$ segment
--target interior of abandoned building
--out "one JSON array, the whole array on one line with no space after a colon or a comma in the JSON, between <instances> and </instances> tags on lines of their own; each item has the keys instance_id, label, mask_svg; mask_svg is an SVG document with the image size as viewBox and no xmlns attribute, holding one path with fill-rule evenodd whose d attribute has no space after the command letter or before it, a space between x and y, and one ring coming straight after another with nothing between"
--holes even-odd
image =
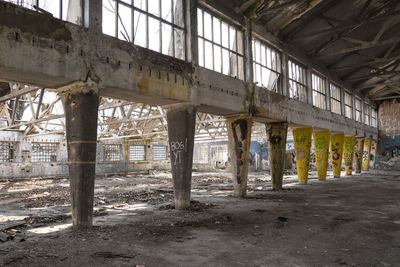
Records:
<instances>
[{"instance_id":1,"label":"interior of abandoned building","mask_svg":"<svg viewBox=\"0 0 400 267\"><path fill-rule=\"evenodd\" d=\"M396 0L32 0L0 0L0 265L23 266L252 266L398 266L400 259L400 60L400 3Z\"/></svg>"}]
</instances>

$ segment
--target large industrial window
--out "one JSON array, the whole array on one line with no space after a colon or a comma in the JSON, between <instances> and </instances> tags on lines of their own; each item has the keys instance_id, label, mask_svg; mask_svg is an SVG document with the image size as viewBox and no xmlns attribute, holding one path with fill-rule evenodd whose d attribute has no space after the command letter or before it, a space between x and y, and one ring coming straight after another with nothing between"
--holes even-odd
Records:
<instances>
[{"instance_id":1,"label":"large industrial window","mask_svg":"<svg viewBox=\"0 0 400 267\"><path fill-rule=\"evenodd\" d=\"M199 65L214 71L240 79L244 79L243 43L243 33L231 24L228 23L201 9L198 9L198 47Z\"/></svg>"},{"instance_id":2,"label":"large industrial window","mask_svg":"<svg viewBox=\"0 0 400 267\"><path fill-rule=\"evenodd\" d=\"M185 46L186 48L184 17L183 0L103 0L103 33L113 36L118 38L155 51L184 60L185 60Z\"/></svg>"},{"instance_id":3,"label":"large industrial window","mask_svg":"<svg viewBox=\"0 0 400 267\"><path fill-rule=\"evenodd\" d=\"M32 146L32 154L31 158L32 162L56 162L57 160L57 154L58 144L56 143L33 143Z\"/></svg>"},{"instance_id":4,"label":"large industrial window","mask_svg":"<svg viewBox=\"0 0 400 267\"><path fill-rule=\"evenodd\" d=\"M307 102L307 96L306 75L306 69L290 60L289 61L289 96L292 98L297 99L304 102Z\"/></svg>"},{"instance_id":5,"label":"large industrial window","mask_svg":"<svg viewBox=\"0 0 400 267\"><path fill-rule=\"evenodd\" d=\"M334 113L342 115L341 114L341 89L337 86L331 83L330 84L330 99L331 111Z\"/></svg>"},{"instance_id":6,"label":"large industrial window","mask_svg":"<svg viewBox=\"0 0 400 267\"><path fill-rule=\"evenodd\" d=\"M326 92L325 79L318 75L313 73L312 76L312 83L313 101L313 105L317 107L322 109L326 109Z\"/></svg>"},{"instance_id":7,"label":"large industrial window","mask_svg":"<svg viewBox=\"0 0 400 267\"><path fill-rule=\"evenodd\" d=\"M377 127L377 113L376 109L372 108L371 111L371 126L373 127Z\"/></svg>"},{"instance_id":8,"label":"large industrial window","mask_svg":"<svg viewBox=\"0 0 400 267\"><path fill-rule=\"evenodd\" d=\"M145 145L130 145L129 148L129 159L133 161L141 161L146 160L146 149Z\"/></svg>"},{"instance_id":9,"label":"large industrial window","mask_svg":"<svg viewBox=\"0 0 400 267\"><path fill-rule=\"evenodd\" d=\"M193 163L208 163L208 147L204 145L200 145L202 146L194 146L193 159Z\"/></svg>"},{"instance_id":10,"label":"large industrial window","mask_svg":"<svg viewBox=\"0 0 400 267\"><path fill-rule=\"evenodd\" d=\"M120 161L121 159L121 144L103 144L102 149L102 160L105 161Z\"/></svg>"},{"instance_id":11,"label":"large industrial window","mask_svg":"<svg viewBox=\"0 0 400 267\"><path fill-rule=\"evenodd\" d=\"M272 48L265 44L257 40L253 40L252 46L253 48L253 55L254 77L254 82L258 83L258 85L266 88L272 91L277 92L277 83L280 73L280 56L277 50Z\"/></svg>"},{"instance_id":12,"label":"large industrial window","mask_svg":"<svg viewBox=\"0 0 400 267\"><path fill-rule=\"evenodd\" d=\"M158 160L166 160L167 156L167 147L163 145L153 145L153 160L157 161Z\"/></svg>"},{"instance_id":13,"label":"large industrial window","mask_svg":"<svg viewBox=\"0 0 400 267\"><path fill-rule=\"evenodd\" d=\"M356 97L355 100L355 120L361 122L362 122L362 104L361 99L360 99Z\"/></svg>"},{"instance_id":14,"label":"large industrial window","mask_svg":"<svg viewBox=\"0 0 400 267\"><path fill-rule=\"evenodd\" d=\"M369 105L365 103L364 106L364 123L368 125L370 125L370 107Z\"/></svg>"},{"instance_id":15,"label":"large industrial window","mask_svg":"<svg viewBox=\"0 0 400 267\"><path fill-rule=\"evenodd\" d=\"M17 148L17 144L14 142L0 142L0 162L4 163L7 162L11 162L15 159Z\"/></svg>"},{"instance_id":16,"label":"large industrial window","mask_svg":"<svg viewBox=\"0 0 400 267\"><path fill-rule=\"evenodd\" d=\"M9 2L31 9L39 11L41 9L52 14L56 18L60 19L67 20L67 14L69 7L69 0L3 0ZM82 10L79 8L72 11L75 12L73 15L75 18L69 18L68 21L78 24L82 25ZM76 15L76 10L81 11ZM77 2L71 2L71 4L75 4ZM75 19L79 17L78 21Z\"/></svg>"},{"instance_id":17,"label":"large industrial window","mask_svg":"<svg viewBox=\"0 0 400 267\"><path fill-rule=\"evenodd\" d=\"M353 111L352 96L351 94L345 91L344 94L344 107L345 117L352 119L353 117Z\"/></svg>"}]
</instances>

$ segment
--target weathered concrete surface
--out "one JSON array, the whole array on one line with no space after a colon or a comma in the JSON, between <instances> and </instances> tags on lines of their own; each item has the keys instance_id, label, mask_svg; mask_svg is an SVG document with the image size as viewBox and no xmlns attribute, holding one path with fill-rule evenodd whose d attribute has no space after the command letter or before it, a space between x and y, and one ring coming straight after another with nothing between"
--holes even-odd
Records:
<instances>
[{"instance_id":1,"label":"weathered concrete surface","mask_svg":"<svg viewBox=\"0 0 400 267\"><path fill-rule=\"evenodd\" d=\"M93 207L94 195L95 166L96 162L97 121L99 100L99 96L96 91L88 90L89 91L73 92L65 95L65 104L64 106L66 118L66 134L68 150L69 175L70 179L73 226L77 228L86 228L92 226Z\"/></svg>"},{"instance_id":2,"label":"weathered concrete surface","mask_svg":"<svg viewBox=\"0 0 400 267\"><path fill-rule=\"evenodd\" d=\"M190 207L190 200L191 184L193 159L194 137L195 129L196 107L190 104L185 103L181 104L176 104L168 106L167 109L168 136L170 147L171 168L174 184L174 189L175 209L184 209Z\"/></svg>"},{"instance_id":3,"label":"weathered concrete surface","mask_svg":"<svg viewBox=\"0 0 400 267\"><path fill-rule=\"evenodd\" d=\"M364 144L364 138L356 138L356 141L354 151L355 169L355 173L361 173L362 167L363 152Z\"/></svg>"},{"instance_id":4,"label":"weathered concrete surface","mask_svg":"<svg viewBox=\"0 0 400 267\"><path fill-rule=\"evenodd\" d=\"M391 99L393 100L388 100L381 102L378 109L379 117L379 134L382 136L393 136L400 135L400 101L397 99Z\"/></svg>"},{"instance_id":5,"label":"weathered concrete surface","mask_svg":"<svg viewBox=\"0 0 400 267\"><path fill-rule=\"evenodd\" d=\"M226 127L227 127L231 161L232 171L232 176L234 188L234 195L237 197L245 197L247 192L247 182L249 159L250 147L251 139L252 117L248 115L239 115L241 116L229 117L226 118Z\"/></svg>"},{"instance_id":6,"label":"weathered concrete surface","mask_svg":"<svg viewBox=\"0 0 400 267\"><path fill-rule=\"evenodd\" d=\"M0 243L0 266L132 266L142 264L146 266L348 266L397 266L400 261L399 204L400 172L368 173L334 180L330 171L326 182L318 182L315 172L309 181L311 186L299 186L295 177L285 176L284 180L287 190L272 191L269 176L264 172L249 173L249 186L254 188L244 200L230 197L232 186L228 175L194 173L193 200L198 201L197 210L179 211L169 208L173 200L170 174L147 176L103 178L96 179L96 206L95 229L79 232L71 231L68 216L68 180L0 183L0 215L0 222L9 219L33 221L31 227L22 227L18 229L25 238L25 242L8 241Z\"/></svg>"},{"instance_id":7,"label":"weathered concrete surface","mask_svg":"<svg viewBox=\"0 0 400 267\"><path fill-rule=\"evenodd\" d=\"M269 161L270 169L272 180L272 187L274 190L278 190L282 189L283 172L285 164L285 160L286 144L288 124L285 122L281 123L270 123L266 124L266 130L268 137Z\"/></svg>"},{"instance_id":8,"label":"weathered concrete surface","mask_svg":"<svg viewBox=\"0 0 400 267\"><path fill-rule=\"evenodd\" d=\"M253 95L249 90L250 86L243 81L195 66L189 63L148 50L100 33L29 10L24 9L8 3L0 3L0 10L0 80L26 83L48 88L57 88L77 82L95 81L98 86L101 95L151 104L161 105L189 101L198 106L200 111L223 115L231 115L248 112L249 108L253 109L259 122L281 121L304 126L315 126L329 130L340 130L347 134L377 138L377 129L356 122L312 106L257 87Z\"/></svg>"}]
</instances>

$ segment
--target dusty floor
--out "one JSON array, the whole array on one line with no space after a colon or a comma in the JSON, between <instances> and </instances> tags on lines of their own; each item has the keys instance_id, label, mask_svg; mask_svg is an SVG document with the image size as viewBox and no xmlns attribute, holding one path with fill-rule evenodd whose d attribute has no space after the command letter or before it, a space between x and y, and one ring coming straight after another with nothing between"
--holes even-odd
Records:
<instances>
[{"instance_id":1,"label":"dusty floor","mask_svg":"<svg viewBox=\"0 0 400 267\"><path fill-rule=\"evenodd\" d=\"M150 175L132 175L125 177L97 178L96 183L94 229L86 231L73 231L70 227L68 180L33 180L21 182L0 182L0 240L0 265L21 266L238 266L400 266L400 172L371 172L367 174L349 176L338 179L330 178L325 183L315 179L315 172L308 186L302 186L297 183L295 176L285 176L285 191L271 191L270 177L265 173L251 173L249 179L249 193L247 199L232 198L232 186L229 173L193 173L193 204L190 210L178 211L171 208L173 197L171 178L165 173Z\"/></svg>"}]
</instances>

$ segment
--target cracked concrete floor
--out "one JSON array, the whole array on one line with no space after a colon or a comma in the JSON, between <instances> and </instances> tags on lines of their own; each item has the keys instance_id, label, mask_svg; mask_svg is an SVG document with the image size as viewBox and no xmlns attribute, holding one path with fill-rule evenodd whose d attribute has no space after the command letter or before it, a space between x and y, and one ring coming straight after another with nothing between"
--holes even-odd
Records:
<instances>
[{"instance_id":1,"label":"cracked concrete floor","mask_svg":"<svg viewBox=\"0 0 400 267\"><path fill-rule=\"evenodd\" d=\"M3 231L0 244L0 265L21 266L132 266L136 265L155 266L336 266L344 265L359 266L400 266L400 172L373 171L366 173L334 179L329 174L327 182L315 180L315 173L311 173L309 185L303 186L298 184L295 176L285 176L283 191L272 191L269 174L261 172L249 174L249 196L243 199L232 198L232 184L228 173L194 173L192 189L193 204L190 210L178 211L171 208L173 197L171 176L165 172L151 175L132 175L96 179L94 228L86 231L73 231L70 227L68 180L32 180L0 183L0 226L15 221L22 224Z\"/></svg>"}]
</instances>

